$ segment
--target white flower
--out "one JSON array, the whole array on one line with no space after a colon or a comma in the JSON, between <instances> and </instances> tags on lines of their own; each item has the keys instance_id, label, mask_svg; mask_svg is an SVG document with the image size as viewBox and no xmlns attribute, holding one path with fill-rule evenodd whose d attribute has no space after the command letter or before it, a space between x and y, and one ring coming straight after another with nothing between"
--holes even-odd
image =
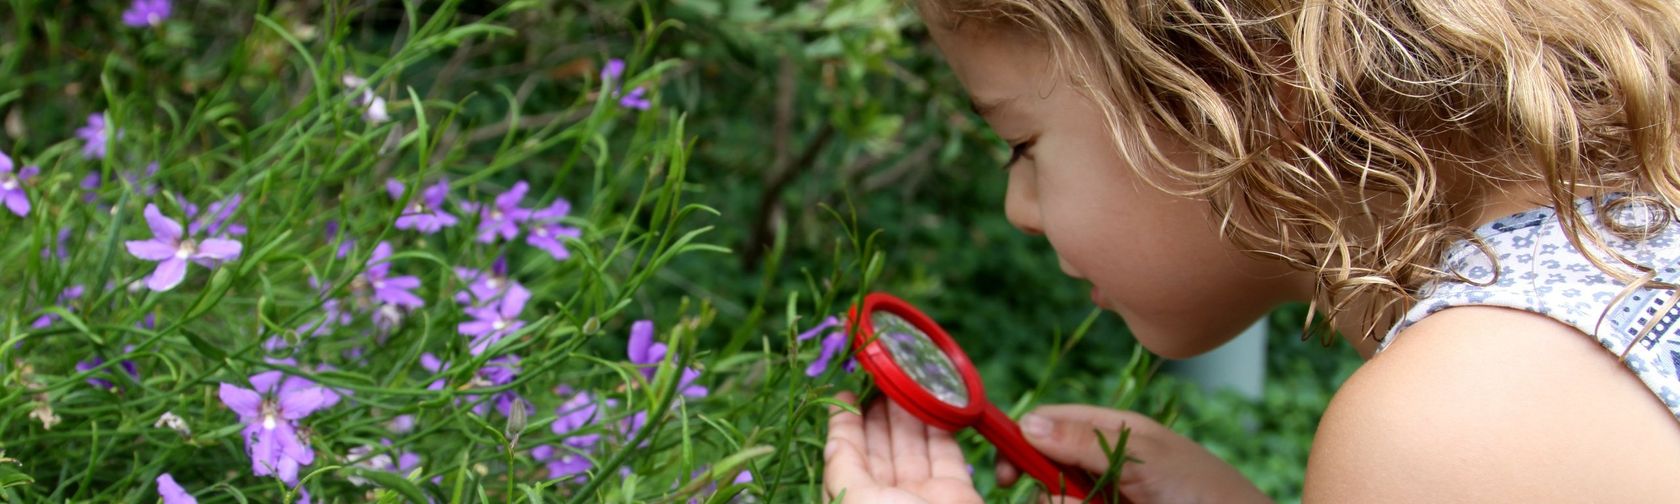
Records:
<instances>
[{"instance_id":1,"label":"white flower","mask_svg":"<svg viewBox=\"0 0 1680 504\"><path fill-rule=\"evenodd\" d=\"M171 411L167 411L158 418L153 427L162 428L167 428L177 432L183 436L190 436L191 432L185 420L175 414Z\"/></svg>"}]
</instances>

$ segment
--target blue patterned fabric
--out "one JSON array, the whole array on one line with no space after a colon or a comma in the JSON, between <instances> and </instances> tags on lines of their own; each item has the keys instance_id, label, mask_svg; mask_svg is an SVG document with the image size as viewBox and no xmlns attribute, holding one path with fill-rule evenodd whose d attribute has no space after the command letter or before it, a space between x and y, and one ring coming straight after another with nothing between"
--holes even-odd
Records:
<instances>
[{"instance_id":1,"label":"blue patterned fabric","mask_svg":"<svg viewBox=\"0 0 1680 504\"><path fill-rule=\"evenodd\" d=\"M1599 270L1586 256L1568 241L1554 209L1548 207L1517 213L1487 224L1475 230L1497 260L1498 275L1486 254L1466 240L1453 244L1443 253L1442 271L1455 272L1472 281L1440 280L1425 285L1419 290L1418 301L1380 343L1378 353L1391 344L1399 333L1429 315L1452 306L1485 305L1513 308L1541 314L1569 325L1594 338L1613 355L1627 354L1623 362L1680 419L1680 319L1680 303L1672 303L1675 291L1644 286L1623 294L1628 285ZM1624 240L1602 228L1598 231L1607 247L1656 272L1655 281L1680 284L1680 223L1672 222L1655 236L1639 242ZM1668 214L1651 211L1637 204L1617 208L1611 219L1619 224L1637 226ZM1601 228L1590 200L1584 198L1575 203L1589 224ZM1612 266L1622 264L1587 240L1582 240L1593 254ZM1651 329L1639 338L1641 330L1649 325Z\"/></svg>"}]
</instances>

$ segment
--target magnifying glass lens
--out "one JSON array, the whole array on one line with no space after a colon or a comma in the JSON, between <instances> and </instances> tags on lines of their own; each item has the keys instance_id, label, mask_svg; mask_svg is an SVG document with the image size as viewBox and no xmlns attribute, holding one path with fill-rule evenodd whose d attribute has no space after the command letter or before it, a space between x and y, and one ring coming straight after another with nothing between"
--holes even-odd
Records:
<instances>
[{"instance_id":1,"label":"magnifying glass lens","mask_svg":"<svg viewBox=\"0 0 1680 504\"><path fill-rule=\"evenodd\" d=\"M928 335L898 315L883 311L874 311L870 316L876 336L898 367L924 390L946 404L959 408L967 406L969 402L967 389L960 374L951 360L932 340Z\"/></svg>"}]
</instances>

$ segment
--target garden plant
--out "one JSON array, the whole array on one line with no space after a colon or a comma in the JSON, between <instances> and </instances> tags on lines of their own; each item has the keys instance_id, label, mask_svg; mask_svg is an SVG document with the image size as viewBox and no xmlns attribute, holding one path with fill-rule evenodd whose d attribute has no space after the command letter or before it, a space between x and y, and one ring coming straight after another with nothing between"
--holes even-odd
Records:
<instances>
[{"instance_id":1,"label":"garden plant","mask_svg":"<svg viewBox=\"0 0 1680 504\"><path fill-rule=\"evenodd\" d=\"M939 177L991 177L961 166L995 162L998 144L972 123L951 82L914 79L905 67L934 67L905 6L889 0L777 1L481 1L7 0L0 3L0 366L0 502L813 502L821 499L823 426L837 390L868 391L868 379L850 369L844 325L832 321L864 294L883 288L920 301L960 337L998 338L971 353L1001 408L1016 414L1038 401L1077 400L1189 418L1181 426L1251 472L1264 489L1290 499L1315 418L1272 413L1320 409L1347 360L1274 360L1297 369L1260 403L1202 394L1154 376L1157 362L1127 340L1122 323L1079 303L1080 290L1022 273L1051 259L1044 246L1012 235L993 204L1001 179L938 192ZM1032 488L990 488L991 452L963 437L983 491L998 501L1026 501ZM1257 446L1248 439L1258 417L1286 435ZM1299 310L1278 314L1279 335L1300 326Z\"/></svg>"}]
</instances>

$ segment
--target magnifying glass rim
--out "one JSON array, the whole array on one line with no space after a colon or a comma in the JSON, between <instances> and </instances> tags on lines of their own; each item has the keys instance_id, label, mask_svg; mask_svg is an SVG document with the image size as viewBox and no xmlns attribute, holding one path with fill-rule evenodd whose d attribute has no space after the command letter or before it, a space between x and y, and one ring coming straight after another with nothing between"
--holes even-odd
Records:
<instances>
[{"instance_id":1,"label":"magnifying glass rim","mask_svg":"<svg viewBox=\"0 0 1680 504\"><path fill-rule=\"evenodd\" d=\"M866 296L860 307L854 308L851 315L853 347L862 349L854 353L858 360L875 379L877 385L901 406L925 422L947 430L957 430L974 424L988 405L977 371L959 345L930 318L908 303L889 294L877 292ZM967 404L960 408L947 403L930 393L900 368L881 342L874 341L875 331L872 314L877 310L882 310L900 317L927 335L951 362L964 381L968 397Z\"/></svg>"}]
</instances>

